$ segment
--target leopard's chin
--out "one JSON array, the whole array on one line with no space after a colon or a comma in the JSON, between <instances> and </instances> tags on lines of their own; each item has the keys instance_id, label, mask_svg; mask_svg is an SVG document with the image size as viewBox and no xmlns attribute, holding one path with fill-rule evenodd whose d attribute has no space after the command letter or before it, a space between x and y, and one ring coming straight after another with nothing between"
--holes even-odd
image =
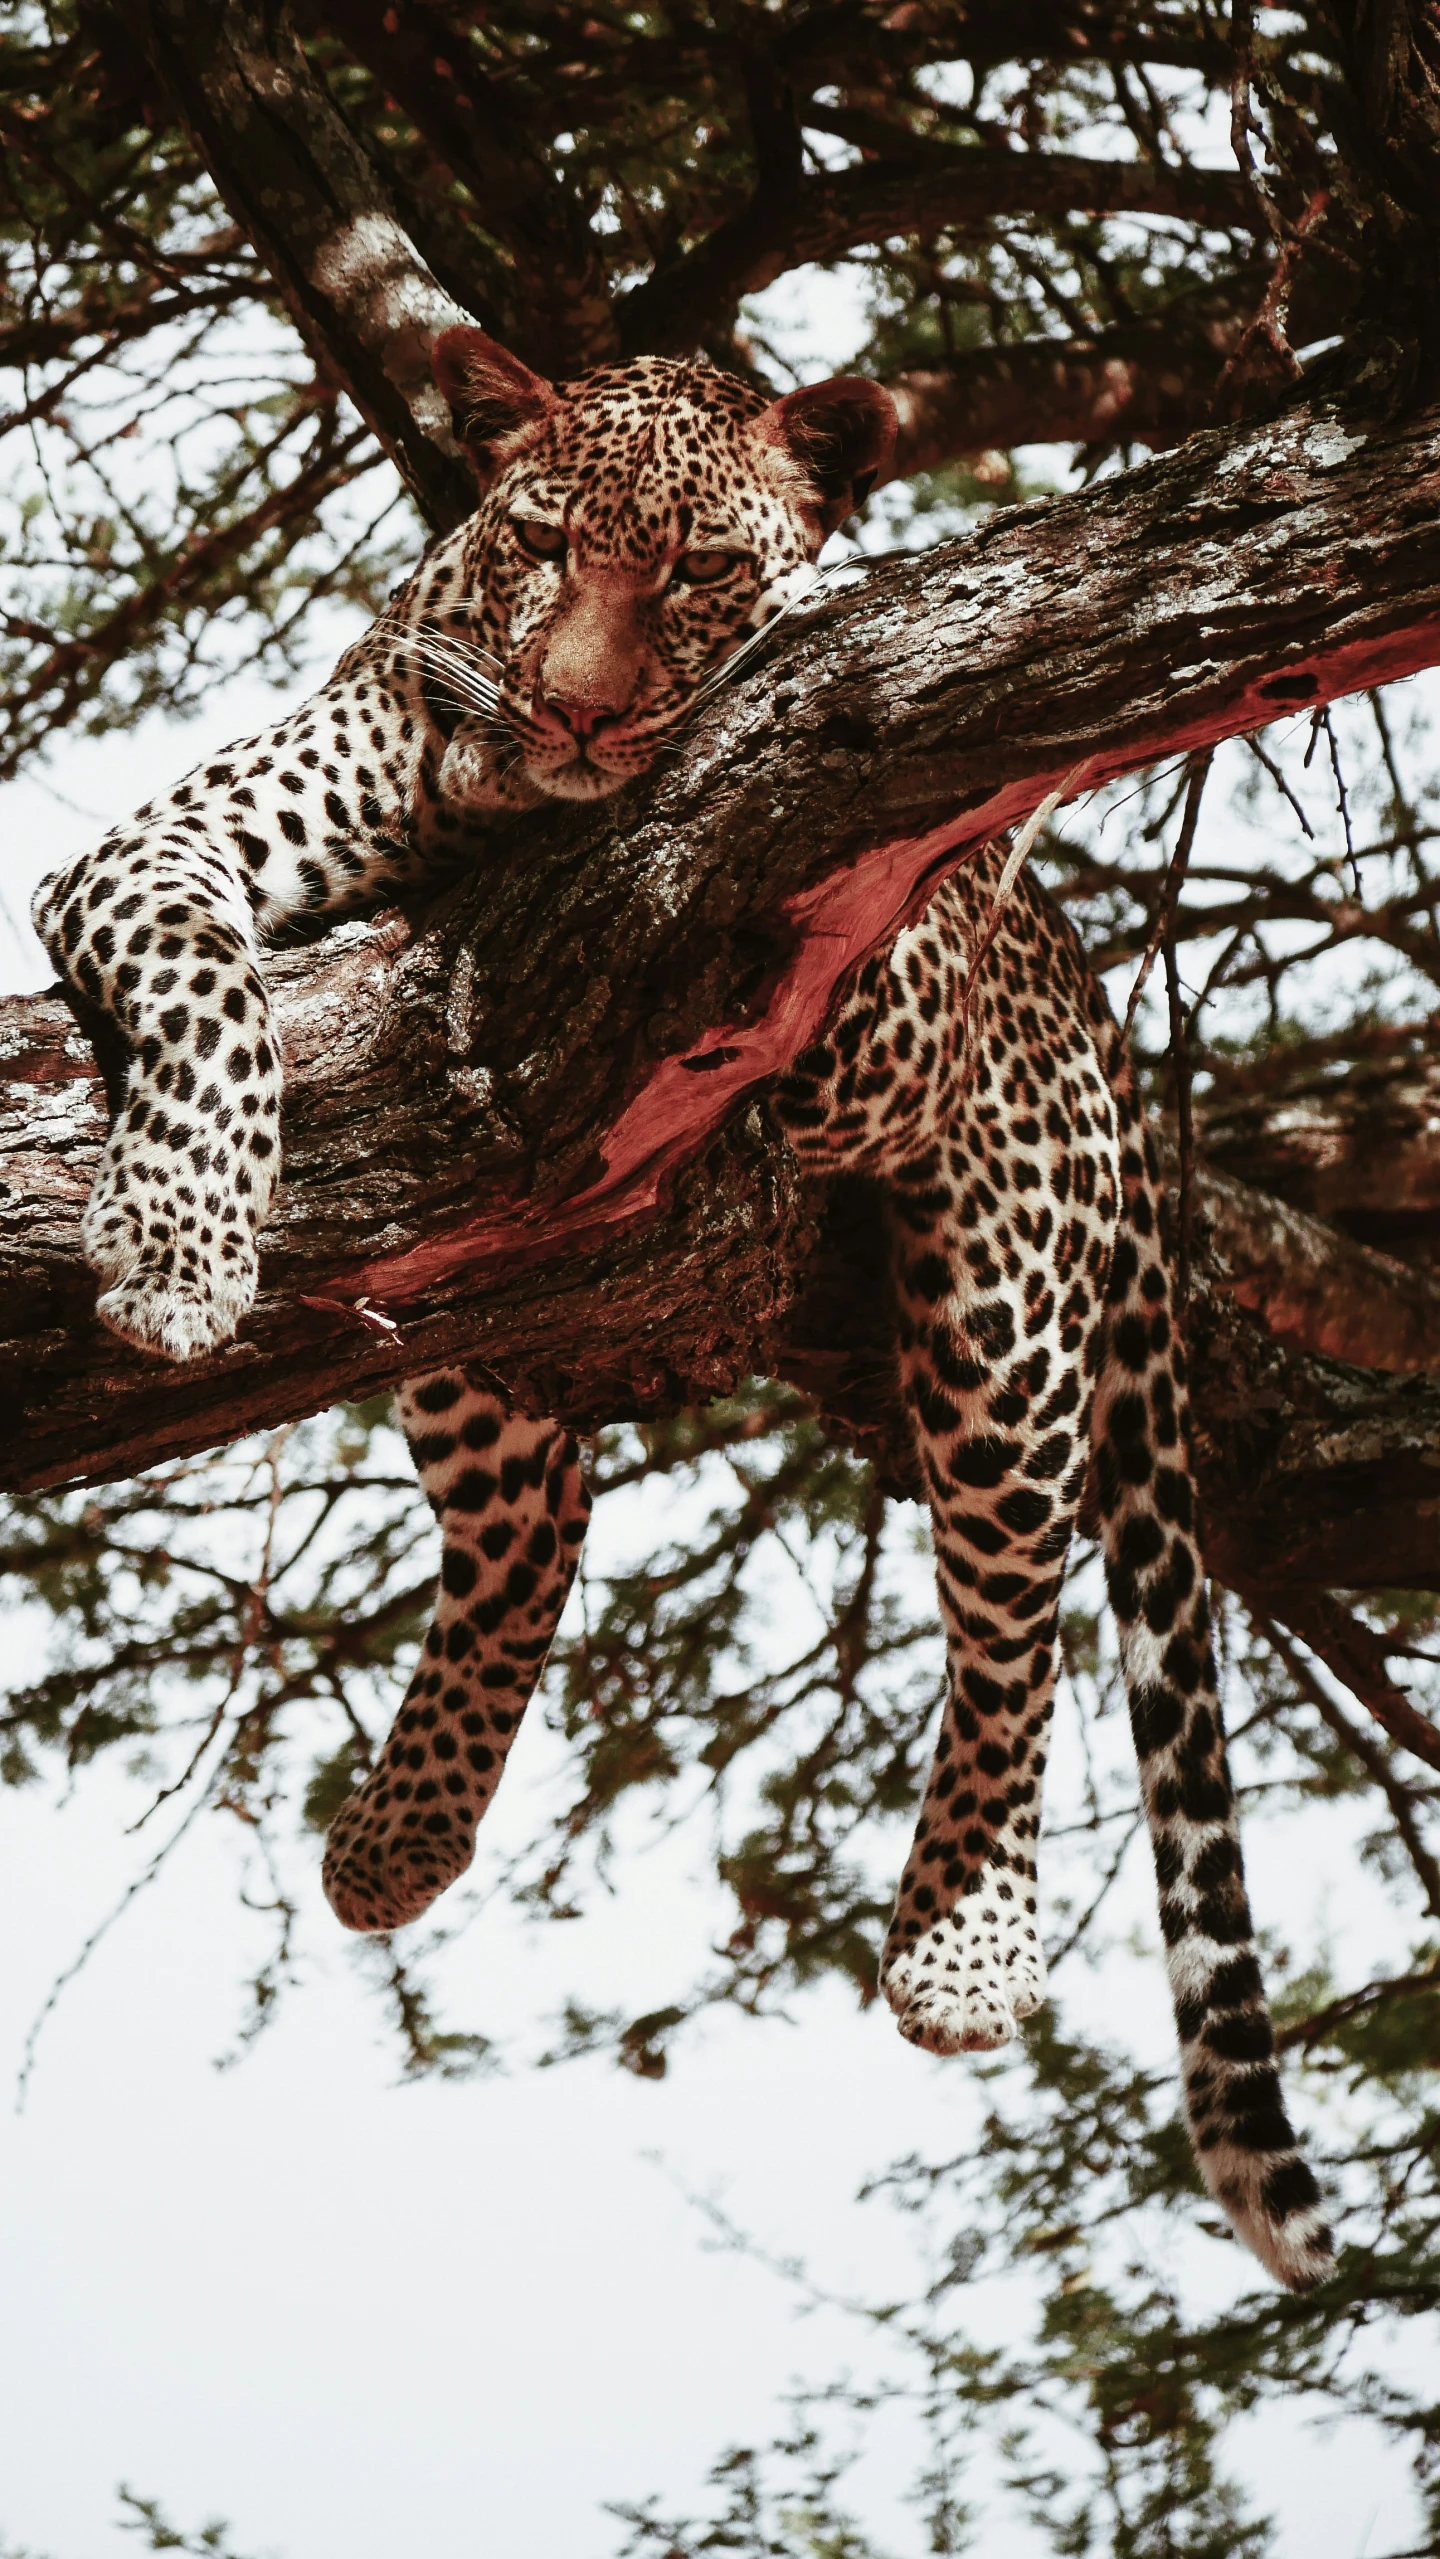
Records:
<instances>
[{"instance_id":1,"label":"leopard's chin","mask_svg":"<svg viewBox=\"0 0 1440 2559\"><path fill-rule=\"evenodd\" d=\"M648 770L653 757L631 763L619 770L610 769L578 757L562 765L526 766L527 777L534 788L548 797L569 801L594 801L614 794Z\"/></svg>"},{"instance_id":2,"label":"leopard's chin","mask_svg":"<svg viewBox=\"0 0 1440 2559\"><path fill-rule=\"evenodd\" d=\"M617 790L630 778L628 774L611 774L577 761L570 765L538 771L527 767L532 783L547 797L569 801L589 802L607 796Z\"/></svg>"}]
</instances>

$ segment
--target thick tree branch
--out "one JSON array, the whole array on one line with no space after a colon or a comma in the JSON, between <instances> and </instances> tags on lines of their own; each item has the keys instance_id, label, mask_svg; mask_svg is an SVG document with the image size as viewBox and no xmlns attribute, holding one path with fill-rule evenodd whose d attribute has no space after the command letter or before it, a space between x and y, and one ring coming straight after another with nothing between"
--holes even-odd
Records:
<instances>
[{"instance_id":1,"label":"thick tree branch","mask_svg":"<svg viewBox=\"0 0 1440 2559\"><path fill-rule=\"evenodd\" d=\"M312 9L403 109L441 164L466 185L488 230L514 261L502 332L516 353L548 375L567 375L613 358L619 344L609 288L585 208L548 168L510 98L498 95L441 13L411 0L399 11L384 0L342 0L342 6Z\"/></svg>"},{"instance_id":2,"label":"thick tree branch","mask_svg":"<svg viewBox=\"0 0 1440 2559\"><path fill-rule=\"evenodd\" d=\"M1416 1268L1377 1252L1268 1193L1202 1166L1196 1178L1196 1205L1208 1242L1212 1265L1211 1287L1223 1289L1240 1307L1257 1315L1272 1335L1321 1356L1357 1367L1403 1374L1440 1366L1440 1276L1427 1267Z\"/></svg>"},{"instance_id":3,"label":"thick tree branch","mask_svg":"<svg viewBox=\"0 0 1440 2559\"><path fill-rule=\"evenodd\" d=\"M1207 1559L1221 1580L1242 1591L1266 1594L1266 1605L1311 1639L1295 1614L1297 1590L1440 1588L1440 1380L1428 1372L1392 1378L1325 1360L1270 1335L1221 1292L1210 1288L1193 1299L1188 1325Z\"/></svg>"},{"instance_id":4,"label":"thick tree branch","mask_svg":"<svg viewBox=\"0 0 1440 2559\"><path fill-rule=\"evenodd\" d=\"M1243 1088L1221 1076L1204 1111L1201 1142L1207 1158L1219 1169L1243 1174L1290 1207L1335 1225L1370 1247L1424 1264L1440 1261L1440 1153L1434 1138L1440 1110L1440 1024L1381 1026L1331 1042L1319 1041L1276 1058L1269 1076L1252 1074Z\"/></svg>"},{"instance_id":5,"label":"thick tree branch","mask_svg":"<svg viewBox=\"0 0 1440 2559\"><path fill-rule=\"evenodd\" d=\"M133 38L147 54L231 213L259 254L316 359L354 399L434 526L453 524L473 505L473 481L450 436L448 414L430 376L429 348L439 331L466 318L425 265L388 199L382 177L311 71L287 14L255 0L121 0Z\"/></svg>"},{"instance_id":6,"label":"thick tree branch","mask_svg":"<svg viewBox=\"0 0 1440 2559\"><path fill-rule=\"evenodd\" d=\"M959 354L942 366L915 368L886 380L901 419L892 469L895 478L936 470L967 456L1028 442L1073 441L1090 444L1132 441L1160 448L1175 444L1204 421L1225 361L1224 341L1238 335L1238 321L1210 344L1200 332L1157 325L1102 332L1077 340L1038 339Z\"/></svg>"},{"instance_id":7,"label":"thick tree branch","mask_svg":"<svg viewBox=\"0 0 1440 2559\"><path fill-rule=\"evenodd\" d=\"M1215 228L1253 231L1256 217L1242 181L1229 171L1083 158L1077 155L973 148L950 151L947 166L870 165L808 180L781 199L762 188L749 205L621 300L619 318L623 342L630 351L683 352L722 317L730 318L742 296L759 291L796 265L834 261L856 246L893 237L986 226L1000 217L1030 215L1052 219L1070 212L1174 217Z\"/></svg>"},{"instance_id":8,"label":"thick tree branch","mask_svg":"<svg viewBox=\"0 0 1440 2559\"><path fill-rule=\"evenodd\" d=\"M1440 658L1440 413L1381 427L1303 410L1263 429L1206 436L1124 478L997 518L969 540L880 565L857 587L815 601L696 729L676 766L596 812L540 814L476 845L476 868L421 929L395 918L274 964L291 1077L283 1209L266 1241L265 1297L240 1344L179 1376L124 1350L87 1320L94 1290L76 1255L76 1215L105 1126L83 1040L58 1002L4 1008L16 1161L9 1170L6 1381L22 1423L8 1458L17 1483L112 1474L383 1382L467 1346L528 1395L582 1420L702 1397L747 1366L773 1365L807 1225L786 1154L747 1105L816 1030L844 974L924 904L943 874L1082 764L1093 783ZM1423 1388L1334 1385L1330 1371L1285 1390L1295 1410L1266 1459L1282 1489L1334 1471L1318 1443L1351 1405L1378 1446L1422 1406L1418 1439L1366 1516L1386 1553L1383 1574L1356 1567L1353 1536L1328 1580L1397 1579L1397 1547L1415 1554L1416 1522L1393 1526L1440 1441ZM1276 1394L1250 1380L1233 1423L1263 1437ZM1323 1511L1306 1495L1292 1541L1306 1557L1323 1547ZM1283 1544L1291 1514L1277 1493L1261 1526Z\"/></svg>"},{"instance_id":9,"label":"thick tree branch","mask_svg":"<svg viewBox=\"0 0 1440 2559\"><path fill-rule=\"evenodd\" d=\"M886 379L901 416L893 469L898 477L935 468L968 454L1032 441L1074 441L1093 445L1133 441L1165 448L1207 422L1222 373L1264 297L1272 268L1261 258L1195 293L1179 296L1163 315L1068 340L1043 338L958 353L945 362ZM1318 252L1304 261L1290 300L1297 345L1308 343L1339 327L1354 309L1355 281L1336 261Z\"/></svg>"}]
</instances>

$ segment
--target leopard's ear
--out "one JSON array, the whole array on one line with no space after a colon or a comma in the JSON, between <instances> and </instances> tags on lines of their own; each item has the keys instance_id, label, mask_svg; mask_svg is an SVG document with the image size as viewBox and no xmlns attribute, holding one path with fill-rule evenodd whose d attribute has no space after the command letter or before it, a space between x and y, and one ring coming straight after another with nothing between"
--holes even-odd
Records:
<instances>
[{"instance_id":1,"label":"leopard's ear","mask_svg":"<svg viewBox=\"0 0 1440 2559\"><path fill-rule=\"evenodd\" d=\"M455 327L442 332L433 345L431 359L435 381L449 404L455 435L470 459L483 489L492 481L530 431L541 424L560 403L555 388L477 327Z\"/></svg>"},{"instance_id":2,"label":"leopard's ear","mask_svg":"<svg viewBox=\"0 0 1440 2559\"><path fill-rule=\"evenodd\" d=\"M774 402L757 421L755 432L766 442L783 449L799 467L809 485L822 534L826 536L860 505L891 462L898 425L897 409L889 394L878 384L863 377L838 377L799 389Z\"/></svg>"}]
</instances>

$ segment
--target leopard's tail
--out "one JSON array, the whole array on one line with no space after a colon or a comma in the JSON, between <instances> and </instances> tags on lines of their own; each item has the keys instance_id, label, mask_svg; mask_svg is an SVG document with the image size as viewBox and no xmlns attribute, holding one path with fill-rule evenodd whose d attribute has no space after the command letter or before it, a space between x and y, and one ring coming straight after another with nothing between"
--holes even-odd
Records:
<instances>
[{"instance_id":1,"label":"leopard's tail","mask_svg":"<svg viewBox=\"0 0 1440 2559\"><path fill-rule=\"evenodd\" d=\"M1314 2175L1299 2151L1286 2113L1244 1881L1236 1808L1227 1763L1189 1450L1184 1351L1175 1327L1173 1277L1162 1231L1157 1163L1119 1035L1112 1027L1111 1080L1119 1112L1123 1201L1112 1266L1104 1354L1097 1386L1093 1440L1109 1594L1114 1609L1159 1890L1159 1907L1180 2043L1186 2109L1200 2172L1239 2236L1283 2285L1300 2292L1322 2282L1333 2268L1332 2244Z\"/></svg>"}]
</instances>

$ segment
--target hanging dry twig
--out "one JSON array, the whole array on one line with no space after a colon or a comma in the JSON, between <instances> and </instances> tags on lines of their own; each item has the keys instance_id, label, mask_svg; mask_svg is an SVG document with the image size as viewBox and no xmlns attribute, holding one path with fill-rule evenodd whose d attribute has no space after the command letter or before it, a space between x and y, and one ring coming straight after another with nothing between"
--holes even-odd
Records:
<instances>
[{"instance_id":1,"label":"hanging dry twig","mask_svg":"<svg viewBox=\"0 0 1440 2559\"><path fill-rule=\"evenodd\" d=\"M1395 1824L1424 1893L1428 1911L1440 1920L1440 1864L1421 1834L1411 1793L1397 1777L1383 1750L1346 1715L1309 1668L1282 1626L1269 1617L1255 1616L1255 1625L1284 1663L1294 1683L1386 1797ZM1347 1675L1346 1684L1353 1692L1353 1682Z\"/></svg>"},{"instance_id":2,"label":"hanging dry twig","mask_svg":"<svg viewBox=\"0 0 1440 2559\"><path fill-rule=\"evenodd\" d=\"M1209 749L1190 762L1181 828L1158 903L1156 919L1127 1007L1123 1034L1128 1041L1139 1000L1158 948L1164 946L1170 1033L1179 1141L1179 1227L1177 1256L1180 1307L1189 1303L1194 1153L1187 1031L1180 994L1175 929L1177 903L1193 848L1205 786L1214 754Z\"/></svg>"},{"instance_id":3,"label":"hanging dry twig","mask_svg":"<svg viewBox=\"0 0 1440 2559\"><path fill-rule=\"evenodd\" d=\"M1151 933L1129 996L1122 1033L1128 1044L1141 996L1164 937L1173 927L1179 896L1188 870L1206 780L1213 760L1213 751L1209 750L1190 761L1184 814L1176 847L1165 875Z\"/></svg>"},{"instance_id":4,"label":"hanging dry twig","mask_svg":"<svg viewBox=\"0 0 1440 2559\"><path fill-rule=\"evenodd\" d=\"M1440 1771L1440 1732L1390 1677L1387 1665L1389 1648L1383 1637L1354 1617L1332 1593L1291 1588L1284 1593L1283 1614L1289 1627L1400 1745L1431 1768ZM1273 1634L1267 1609L1264 1632ZM1257 1594L1256 1605L1265 1608L1264 1595Z\"/></svg>"}]
</instances>

